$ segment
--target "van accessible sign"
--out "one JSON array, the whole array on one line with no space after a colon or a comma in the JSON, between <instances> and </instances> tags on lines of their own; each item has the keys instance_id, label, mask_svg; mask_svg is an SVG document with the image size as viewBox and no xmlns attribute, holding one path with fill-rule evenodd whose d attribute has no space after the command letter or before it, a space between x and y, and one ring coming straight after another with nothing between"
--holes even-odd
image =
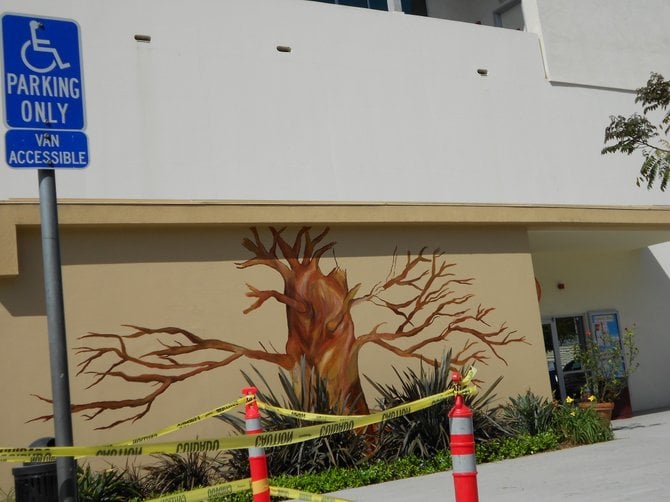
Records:
<instances>
[{"instance_id":1,"label":"van accessible sign","mask_svg":"<svg viewBox=\"0 0 670 502\"><path fill-rule=\"evenodd\" d=\"M4 92L4 120L8 130L5 137L7 165L16 168L82 168L87 166L89 161L87 137L84 132L85 118L79 28L75 21L13 14L3 14L2 19L3 84Z\"/></svg>"}]
</instances>

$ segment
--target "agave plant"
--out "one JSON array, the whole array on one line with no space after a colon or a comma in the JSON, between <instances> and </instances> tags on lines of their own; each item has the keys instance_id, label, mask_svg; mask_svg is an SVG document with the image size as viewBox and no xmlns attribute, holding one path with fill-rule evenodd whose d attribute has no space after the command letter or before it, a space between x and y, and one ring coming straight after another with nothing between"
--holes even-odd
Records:
<instances>
[{"instance_id":1,"label":"agave plant","mask_svg":"<svg viewBox=\"0 0 670 502\"><path fill-rule=\"evenodd\" d=\"M421 458L432 458L437 452L449 449L449 428L448 413L453 405L453 399L448 399L423 410L388 421L379 428L378 448L376 454L377 458L392 459L408 455L414 455ZM379 394L377 402L381 409L386 409L444 392L449 388L451 380L450 371L451 351L443 355L441 361L435 360L429 372L421 365L418 373L410 368L401 373L394 367L393 369L400 382L400 387L375 382L366 376L367 380ZM466 402L474 411L473 421L476 437L488 438L500 431L495 414L495 410L489 410L489 406L493 398L492 391L502 378L498 378L490 387L486 393L473 399L466 395Z\"/></svg>"},{"instance_id":2,"label":"agave plant","mask_svg":"<svg viewBox=\"0 0 670 502\"><path fill-rule=\"evenodd\" d=\"M528 390L525 394L509 398L509 402L501 406L500 411L500 416L505 425L509 430L511 434L517 435L522 434L534 435L553 430L554 424L554 404L545 398L537 395Z\"/></svg>"},{"instance_id":3,"label":"agave plant","mask_svg":"<svg viewBox=\"0 0 670 502\"><path fill-rule=\"evenodd\" d=\"M78 467L77 480L79 499L88 502L124 502L141 497L142 493L139 486L126 476L126 470L120 470L116 467L112 467L103 471L93 471L88 463L83 467Z\"/></svg>"},{"instance_id":4,"label":"agave plant","mask_svg":"<svg viewBox=\"0 0 670 502\"><path fill-rule=\"evenodd\" d=\"M217 482L223 478L222 472L224 464L224 458L222 453L218 452L211 457L203 452L192 452L184 454L158 454L152 456L159 461L155 464L143 467L146 473L143 479L146 490L154 495L162 495L178 491L191 490L195 488L208 486Z\"/></svg>"},{"instance_id":5,"label":"agave plant","mask_svg":"<svg viewBox=\"0 0 670 502\"><path fill-rule=\"evenodd\" d=\"M127 462L124 471L124 478L134 493L137 493L137 500L142 500L150 498L152 495L151 488L147 482L146 483L144 468L140 465Z\"/></svg>"},{"instance_id":6,"label":"agave plant","mask_svg":"<svg viewBox=\"0 0 670 502\"><path fill-rule=\"evenodd\" d=\"M269 472L273 475L296 475L321 471L333 467L349 467L354 466L364 459L368 450L365 435L356 431L348 431L328 436L315 438L305 442L266 449ZM320 414L341 415L344 409L353 409L352 403L338 403L332 406L325 379L320 378L315 369L307 370L303 360L301 364L301 386L296 390L289 375L281 370L278 375L284 396L280 399L271 388L264 376L252 366L258 380L262 383L262 387L258 386L248 374L241 371L248 384L257 388L257 397L267 404L277 407ZM315 423L275 413L269 410L262 410L261 424L265 432L287 429L293 429L313 425ZM227 479L237 479L248 476L248 453L243 450L234 450L229 453L225 475ZM220 418L230 424L241 434L245 433L245 422L241 416L221 415Z\"/></svg>"}]
</instances>

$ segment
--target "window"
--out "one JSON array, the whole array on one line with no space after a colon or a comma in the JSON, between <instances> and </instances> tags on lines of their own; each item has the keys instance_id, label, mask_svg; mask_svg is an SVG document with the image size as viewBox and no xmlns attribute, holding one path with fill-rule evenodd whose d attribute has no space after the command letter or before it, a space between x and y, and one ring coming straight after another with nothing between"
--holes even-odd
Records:
<instances>
[{"instance_id":1,"label":"window","mask_svg":"<svg viewBox=\"0 0 670 502\"><path fill-rule=\"evenodd\" d=\"M602 335L606 334L609 340L620 343L619 317L617 312L613 310L589 312L585 314L555 317L543 320L542 325L546 357L551 385L554 396L563 401L568 396L575 398L580 395L582 386L586 383L585 371L576 360L577 351L586 347L586 335L588 330L591 334L594 342L602 341Z\"/></svg>"},{"instance_id":2,"label":"window","mask_svg":"<svg viewBox=\"0 0 670 502\"><path fill-rule=\"evenodd\" d=\"M388 0L312 0L326 3L335 4L386 11L388 10ZM426 0L401 0L402 7L402 11L407 14L412 14L425 16L427 15Z\"/></svg>"},{"instance_id":3,"label":"window","mask_svg":"<svg viewBox=\"0 0 670 502\"><path fill-rule=\"evenodd\" d=\"M577 348L585 346L585 324L583 315L573 316L557 317L545 320L542 325L547 362L552 390L556 398L562 401L568 396L575 398L579 395L581 388L585 383L584 371L575 360Z\"/></svg>"},{"instance_id":4,"label":"window","mask_svg":"<svg viewBox=\"0 0 670 502\"><path fill-rule=\"evenodd\" d=\"M315 0L323 3L327 3L343 5L356 7L367 8L378 10L388 10L387 0Z\"/></svg>"},{"instance_id":5,"label":"window","mask_svg":"<svg viewBox=\"0 0 670 502\"><path fill-rule=\"evenodd\" d=\"M512 0L505 3L494 12L494 22L495 26L522 31L525 29L525 24L522 11L521 0Z\"/></svg>"}]
</instances>

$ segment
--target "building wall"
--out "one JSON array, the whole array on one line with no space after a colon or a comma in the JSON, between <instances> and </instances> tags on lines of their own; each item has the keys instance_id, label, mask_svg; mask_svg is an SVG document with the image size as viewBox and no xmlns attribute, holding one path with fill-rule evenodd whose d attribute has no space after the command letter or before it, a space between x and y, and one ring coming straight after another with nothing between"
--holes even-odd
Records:
<instances>
[{"instance_id":1,"label":"building wall","mask_svg":"<svg viewBox=\"0 0 670 502\"><path fill-rule=\"evenodd\" d=\"M667 17L670 6L665 0L643 0L634 2L599 0L565 0L558 2L551 0L523 0L523 9L528 29L540 36L548 78L555 83L594 86L629 90L642 87L653 70L666 76L670 75L670 62L667 57L667 52L670 47L670 34L657 19Z\"/></svg>"},{"instance_id":2,"label":"building wall","mask_svg":"<svg viewBox=\"0 0 670 502\"><path fill-rule=\"evenodd\" d=\"M123 397L130 385L107 382L87 390L91 375L74 376L82 355L73 354L87 332L129 333L122 325L179 326L211 339L232 338L240 343L272 342L280 348L286 336L285 310L269 302L250 314L241 313L250 304L245 283L280 289L281 281L262 268L237 269L235 264L249 255L242 245L248 226L277 223L271 207L263 214L244 214L232 224L220 214L194 224L174 207L163 207L160 222L142 223L151 199L178 201L335 201L346 204L326 220L312 219L299 204L291 205L291 233L304 224L331 225L337 263L347 271L349 284L370 285L386 277L394 249L442 248L465 275L474 277L474 298L494 307L492 325L503 322L529 341L505 352L507 363L480 367L485 382L503 373L500 396L531 390L549 393L539 317L616 307L624 324L637 323L640 333L641 367L631 383L635 410L667 405L667 398L642 385L650 380L665 381L667 311L660 300L668 296L667 245L648 251L605 253L534 251L528 241L525 218L504 220L512 207L490 207L483 219L442 219L431 216L435 202L641 206L667 204L666 194L638 189L633 184L640 158L599 155L609 114L635 112L631 89L644 83L649 71L667 68L665 53L648 50L649 58L634 59L647 45L634 41L644 29L661 48L668 42L638 14L621 16L624 1L583 3L585 14L612 23L631 19L630 29L612 29L631 51L600 42L596 32L572 29L577 3L523 2L529 32L293 0L202 0L196 3L162 0L104 2L83 0L55 3L42 0L4 0L4 11L76 19L81 27L91 165L83 172L57 172L59 199L123 200L125 217L93 220L64 218L63 251L66 311L75 402ZM3 379L18 383L8 388L3 444L23 444L52 432L52 423L25 422L50 408L29 394L49 394L48 361L37 222L17 211L18 248L14 229L0 228L0 326L8 338ZM92 421L75 418L76 443L107 442L147 432L233 398L244 384L238 371L248 363L241 361L183 382L156 401L148 415L131 428L127 423L103 432L95 428L125 416L108 413ZM0 168L0 200L37 197L37 173ZM372 377L393 378L386 355L371 347L361 353L360 367ZM379 217L357 226L346 220L346 211L362 201L384 201L370 210ZM386 316L363 310L353 321L364 331ZM412 201L422 206L410 221L387 217L413 210L387 203ZM603 72L596 62L607 59L620 52L618 71ZM668 3L649 0L657 18L663 18ZM569 287L562 297L550 287L559 276ZM534 275L545 287L539 311L535 294ZM218 423L194 431L202 437L218 434ZM586 224L570 214L554 225ZM658 210L658 228L667 228L668 216ZM151 43L137 43L135 34L151 35ZM606 222L636 226L634 218ZM263 371L274 375L274 366L258 363ZM276 51L278 45L292 47L290 53ZM330 254L323 267L336 263Z\"/></svg>"},{"instance_id":3,"label":"building wall","mask_svg":"<svg viewBox=\"0 0 670 502\"><path fill-rule=\"evenodd\" d=\"M109 369L117 357L113 352L93 361L81 375L76 373L94 348L121 348L116 339L85 337L89 332L128 335L136 330L126 325L150 328L179 327L205 339L224 341L250 348L272 347L281 353L287 341L287 314L284 306L271 299L254 311L243 313L256 299L247 296L250 285L261 290L283 291L283 283L276 271L262 265L242 269L238 265L254 255L242 245L245 238L255 239L248 227L235 225L99 226L65 226L61 235L65 302L73 404L138 398L149 392L148 386L109 376L89 389L97 376ZM351 289L360 283L357 297L365 297L375 285L388 281L395 250L398 254L396 272L404 269L407 251L417 254L425 246L428 259L438 247L450 265L446 279L451 281L446 299L473 297L444 310L451 315L436 322L416 336L395 344L406 349L418 340L435 336L464 312L475 315L479 306L495 309L484 316L489 326L472 321L466 325L487 332L507 326L497 342L509 334L509 341L496 348L499 358L481 341L456 330L442 343L430 344L420 352L430 359L439 357L450 347L463 363L478 350L484 359L476 363L484 387L500 375L505 378L496 390L498 401L529 389L546 396L549 392L532 267L525 231L511 227L456 227L447 225L375 226L336 225L331 228L322 244L333 241L335 247L321 258L320 269L327 274L334 266L345 272ZM18 230L19 276L0 278L0 324L4 332L2 380L14 382L2 392L7 408L0 430L2 444L21 445L52 433L52 424L29 420L50 413L52 407L33 395L51 396L44 302L42 298L40 235L36 226L23 226ZM74 413L75 444L104 444L148 433L236 399L245 385L240 370L253 374L252 364L271 382L276 383L277 365L244 356L236 361L176 383L155 400L146 416L134 423L123 423L108 430L95 430L141 411L136 409L109 410L89 421ZM398 383L393 369L418 368L417 359L399 357L372 343L361 348L358 364L360 374L391 385ZM388 309L363 301L351 310L357 338L375 331L394 331L401 323ZM127 352L137 355L166 347L157 343L158 334L125 340ZM219 422L215 421L181 432L177 437L216 437L224 435ZM205 360L223 361L225 351L210 350L186 356L189 363ZM139 367L128 362L114 369L129 374L161 373L160 369ZM379 296L396 301L408 296L395 287ZM370 407L377 408L372 387L364 381L364 393ZM159 338L169 346L178 340L189 345L185 338L163 334ZM269 247L272 237L265 226L259 226L260 239ZM283 233L290 243L300 227L291 226ZM311 232L313 238L324 229L315 225ZM477 343L462 354L468 339ZM460 281L473 278L471 286ZM423 313L436 304L428 302ZM4 474L9 474L9 466L2 466ZM430 270L427 262L420 269Z\"/></svg>"},{"instance_id":4,"label":"building wall","mask_svg":"<svg viewBox=\"0 0 670 502\"><path fill-rule=\"evenodd\" d=\"M670 333L665 305L670 291L670 282L660 263L647 248L626 251L618 250L551 252L533 253L533 262L535 273L542 286L541 312L544 318L585 314L590 311L614 309L619 312L620 328L635 328L637 345L640 351L638 369L630 378L631 403L634 410L645 410L668 407L668 395L650 382L662 382L670 378L670 369L665 361L670 351ZM565 284L565 289L559 290L556 285L560 282Z\"/></svg>"},{"instance_id":5,"label":"building wall","mask_svg":"<svg viewBox=\"0 0 670 502\"><path fill-rule=\"evenodd\" d=\"M58 191L61 198L372 201L601 204L665 204L664 194L639 190L633 183L640 162L638 157L601 156L603 133L610 114L634 112L633 94L603 89L556 86L547 81L538 34L451 21L296 0L166 1L104 3L79 0L56 4L39 0L6 0L4 10L76 19L81 26L90 165L84 172L58 172ZM35 172L0 169L0 199L37 196ZM562 44L558 56L548 52L548 67L557 75L575 46ZM572 20L564 11L551 29L551 34ZM657 57L647 70L660 69L667 59ZM134 34L152 35L151 43L135 42ZM627 40L640 32L634 26L620 35ZM290 46L293 52L277 52L277 45ZM544 21L544 6L541 2L537 19ZM633 73L641 85L648 74ZM476 70L489 70L484 78Z\"/></svg>"}]
</instances>

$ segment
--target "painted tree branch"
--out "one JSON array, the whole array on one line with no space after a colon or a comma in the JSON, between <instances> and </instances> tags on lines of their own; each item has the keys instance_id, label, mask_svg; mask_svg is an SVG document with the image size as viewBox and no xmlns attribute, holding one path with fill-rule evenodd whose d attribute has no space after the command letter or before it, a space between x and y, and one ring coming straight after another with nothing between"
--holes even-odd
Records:
<instances>
[{"instance_id":1,"label":"painted tree branch","mask_svg":"<svg viewBox=\"0 0 670 502\"><path fill-rule=\"evenodd\" d=\"M478 306L474 312L471 308L456 310L449 310L465 304L474 297L471 293L456 295L454 286L471 286L474 278L457 278L450 270L456 264L447 262L439 251L435 251L429 258L425 256L426 247L415 258L407 254L403 268L398 271L398 260L395 252L390 272L385 282L376 284L366 296L357 299L358 303L367 301L390 310L401 319L393 331L380 331L378 324L369 334L358 336L357 345L373 343L404 357L411 357L426 360L420 351L433 344L445 342L450 335L459 333L470 337L453 360L460 364L477 362L487 363L489 351L498 359L507 364L506 359L498 352L498 347L517 342L527 343L524 337L513 337L514 333L503 323L496 329L491 329L485 318L495 309ZM401 339L412 338L428 331L430 327L445 319L450 319L446 326L433 336L429 336L408 347L401 348L393 343ZM383 296L393 288L405 287L412 292L405 301L389 301Z\"/></svg>"},{"instance_id":2,"label":"painted tree branch","mask_svg":"<svg viewBox=\"0 0 670 502\"><path fill-rule=\"evenodd\" d=\"M140 398L88 402L90 403L71 405L72 413L83 413L86 420L92 420L106 411L124 409L139 409L136 413L96 429L108 429L126 422L134 422L145 416L149 412L154 401L174 384L195 376L227 365L241 357L269 362L285 368L292 367L285 354L271 353L264 350L251 349L217 339L204 339L182 328L168 327L152 329L131 325L123 325L136 331L127 335L100 333L90 333L81 337L80 340L115 340L119 346L109 346L97 347L87 345L75 348L76 353L85 356L83 360L79 362L77 375L88 375L94 378L87 388L92 388L107 379L118 379L128 382L143 383L154 389ZM133 356L128 349L128 342L135 339L144 338L152 335L162 335L168 339L158 337L156 341L162 348L143 354ZM179 356L211 350L225 354L218 359L193 362L178 361ZM93 363L102 363L105 357L113 359L106 368L96 371L88 370ZM53 415L44 415L31 420L49 420ZM52 402L41 396L35 396L44 401Z\"/></svg>"}]
</instances>

